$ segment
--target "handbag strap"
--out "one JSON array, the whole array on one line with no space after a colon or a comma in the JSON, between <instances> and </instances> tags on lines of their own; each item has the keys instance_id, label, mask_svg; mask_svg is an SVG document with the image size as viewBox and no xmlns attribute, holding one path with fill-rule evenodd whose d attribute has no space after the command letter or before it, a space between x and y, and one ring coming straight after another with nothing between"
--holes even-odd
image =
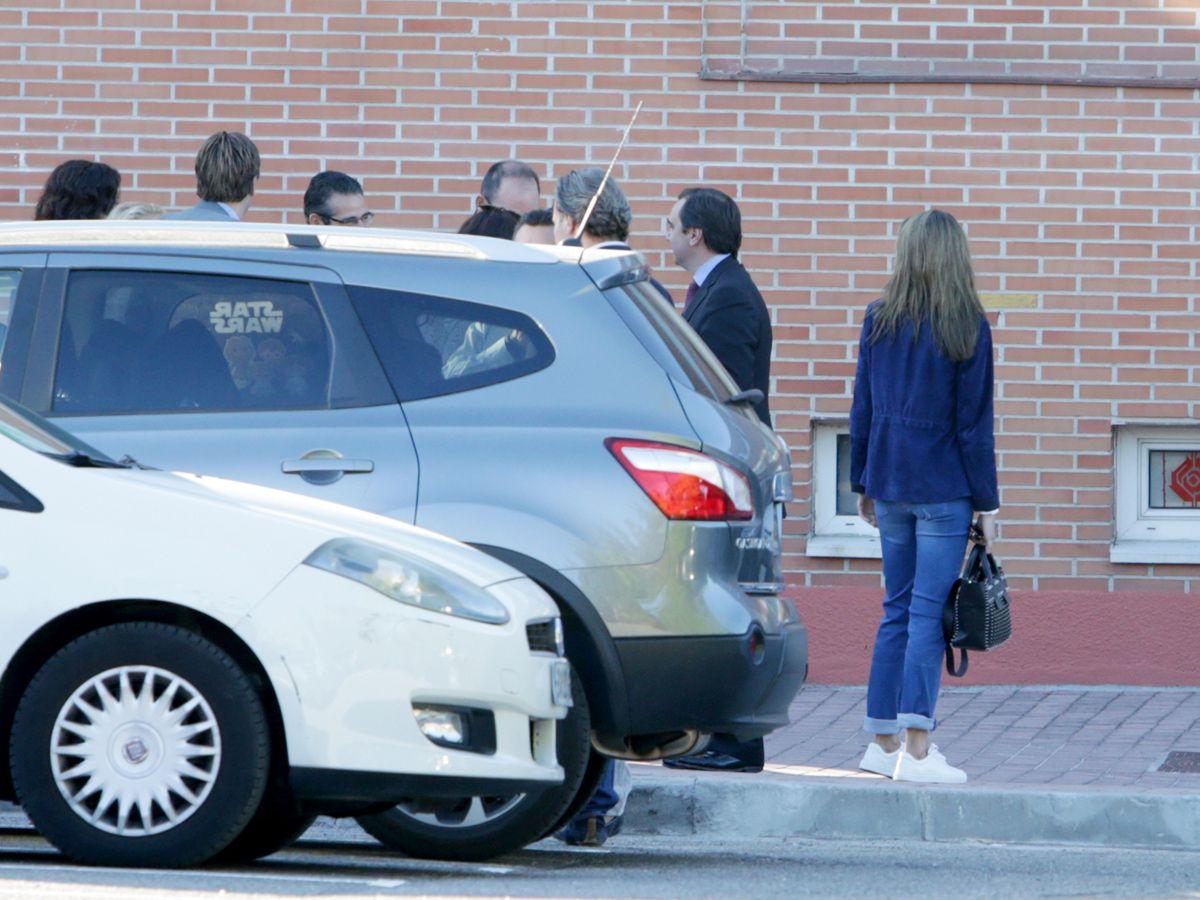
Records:
<instances>
[{"instance_id":1,"label":"handbag strap","mask_svg":"<svg viewBox=\"0 0 1200 900\"><path fill-rule=\"evenodd\" d=\"M972 549L971 555L968 564L971 568L972 575L981 574L983 581L989 581L994 578L995 564L994 559L983 544L976 544Z\"/></svg>"},{"instance_id":2,"label":"handbag strap","mask_svg":"<svg viewBox=\"0 0 1200 900\"><path fill-rule=\"evenodd\" d=\"M964 648L960 648L961 657L961 661L956 670L954 662L954 647L947 642L945 650L945 659L946 669L949 675L953 677L962 677L967 673L969 664L968 655L968 651Z\"/></svg>"}]
</instances>

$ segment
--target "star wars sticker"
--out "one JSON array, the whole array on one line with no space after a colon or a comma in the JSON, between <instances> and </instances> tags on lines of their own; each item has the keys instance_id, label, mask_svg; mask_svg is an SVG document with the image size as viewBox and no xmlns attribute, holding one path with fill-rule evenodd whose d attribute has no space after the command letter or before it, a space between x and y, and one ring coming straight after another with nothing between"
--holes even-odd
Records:
<instances>
[{"instance_id":1,"label":"star wars sticker","mask_svg":"<svg viewBox=\"0 0 1200 900\"><path fill-rule=\"evenodd\" d=\"M224 301L215 303L209 317L211 325L215 332L221 334L271 334L280 332L284 319L283 311L276 309L271 300L250 300L248 301L228 302Z\"/></svg>"}]
</instances>

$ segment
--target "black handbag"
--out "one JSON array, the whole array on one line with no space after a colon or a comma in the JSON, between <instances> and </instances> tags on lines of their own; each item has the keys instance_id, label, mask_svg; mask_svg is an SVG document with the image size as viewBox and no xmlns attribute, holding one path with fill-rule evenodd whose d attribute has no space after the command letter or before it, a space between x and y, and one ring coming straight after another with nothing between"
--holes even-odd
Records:
<instances>
[{"instance_id":1,"label":"black handbag","mask_svg":"<svg viewBox=\"0 0 1200 900\"><path fill-rule=\"evenodd\" d=\"M1008 640L1012 632L1011 612L1006 579L1002 567L981 543L975 543L968 556L962 575L952 587L943 615L943 631L946 642L945 659L947 672L954 677L963 677L968 669L968 650L985 651L994 649ZM957 647L961 652L961 663L956 667L954 663L954 651Z\"/></svg>"}]
</instances>

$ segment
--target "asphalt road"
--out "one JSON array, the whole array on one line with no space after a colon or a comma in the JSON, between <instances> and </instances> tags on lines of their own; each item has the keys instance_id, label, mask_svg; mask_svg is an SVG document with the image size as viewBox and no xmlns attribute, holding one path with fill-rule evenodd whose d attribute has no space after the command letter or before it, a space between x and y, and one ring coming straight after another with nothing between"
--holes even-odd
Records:
<instances>
[{"instance_id":1,"label":"asphalt road","mask_svg":"<svg viewBox=\"0 0 1200 900\"><path fill-rule=\"evenodd\" d=\"M753 897L986 897L1200 897L1200 852L970 844L788 840L762 840L719 845L691 839L620 836L600 851L571 849L550 841L486 865L412 860L390 854L344 830L315 830L290 850L250 866L182 871L91 869L72 866L29 830L0 828L0 898L115 900L182 900L219 895L224 900L240 898L347 898L400 896L730 898Z\"/></svg>"}]
</instances>

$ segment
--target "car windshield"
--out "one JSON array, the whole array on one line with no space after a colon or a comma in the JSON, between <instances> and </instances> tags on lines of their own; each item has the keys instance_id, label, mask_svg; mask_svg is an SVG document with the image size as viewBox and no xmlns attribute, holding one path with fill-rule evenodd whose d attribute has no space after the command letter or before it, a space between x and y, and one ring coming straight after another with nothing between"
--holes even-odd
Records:
<instances>
[{"instance_id":1,"label":"car windshield","mask_svg":"<svg viewBox=\"0 0 1200 900\"><path fill-rule=\"evenodd\" d=\"M47 456L69 462L82 458L86 458L100 464L115 466L120 465L101 452L22 406L8 399L0 399L0 433L27 448Z\"/></svg>"}]
</instances>

